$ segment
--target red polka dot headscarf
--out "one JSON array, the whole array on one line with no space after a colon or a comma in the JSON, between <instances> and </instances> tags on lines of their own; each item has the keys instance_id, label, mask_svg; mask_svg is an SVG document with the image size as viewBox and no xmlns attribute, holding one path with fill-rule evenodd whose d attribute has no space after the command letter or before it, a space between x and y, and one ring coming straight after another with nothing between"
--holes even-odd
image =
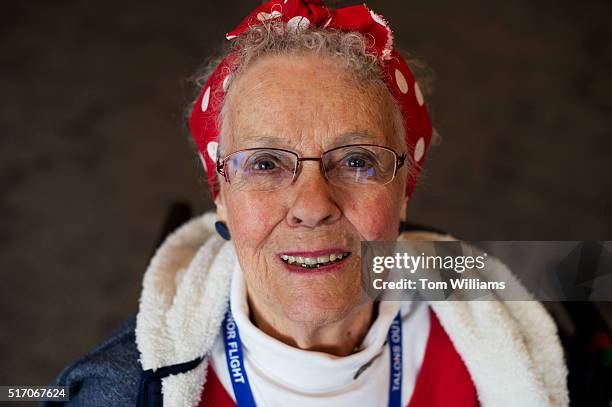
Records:
<instances>
[{"instance_id":1,"label":"red polka dot headscarf","mask_svg":"<svg viewBox=\"0 0 612 407\"><path fill-rule=\"evenodd\" d=\"M368 9L365 4L337 9L328 9L322 0L274 0L257 7L233 30L226 34L226 39L231 40L268 20L285 22L289 30L306 30L310 27L315 27L361 33L373 41L368 41L368 51L376 53L383 75L383 79L399 107L403 117L406 143L415 163L414 174L407 181L407 196L411 195L432 136L432 127L423 96L412 74L403 58L393 47L393 35L387 21L380 15ZM230 53L219 65L207 80L194 106L189 122L192 134L198 148L208 179L213 197L216 197L216 167L219 132L217 118L220 112L224 95L230 79L233 54Z\"/></svg>"}]
</instances>

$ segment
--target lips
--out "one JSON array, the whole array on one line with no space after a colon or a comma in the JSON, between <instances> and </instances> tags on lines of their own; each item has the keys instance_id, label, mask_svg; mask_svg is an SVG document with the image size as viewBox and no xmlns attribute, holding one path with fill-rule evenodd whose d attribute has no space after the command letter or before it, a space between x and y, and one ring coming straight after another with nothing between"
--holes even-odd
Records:
<instances>
[{"instance_id":1,"label":"lips","mask_svg":"<svg viewBox=\"0 0 612 407\"><path fill-rule=\"evenodd\" d=\"M351 255L351 252L341 249L333 249L309 252L290 252L279 254L280 259L286 264L290 266L303 268L304 269L315 269L334 265L343 261Z\"/></svg>"}]
</instances>

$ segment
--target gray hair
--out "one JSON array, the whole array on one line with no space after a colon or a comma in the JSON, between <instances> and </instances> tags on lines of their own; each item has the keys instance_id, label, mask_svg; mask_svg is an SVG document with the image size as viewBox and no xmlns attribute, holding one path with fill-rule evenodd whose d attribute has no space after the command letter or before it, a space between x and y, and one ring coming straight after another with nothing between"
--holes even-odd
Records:
<instances>
[{"instance_id":1,"label":"gray hair","mask_svg":"<svg viewBox=\"0 0 612 407\"><path fill-rule=\"evenodd\" d=\"M306 29L294 29L279 21L269 20L260 25L256 26L235 38L226 46L218 57L211 59L194 73L190 79L195 85L195 93L186 112L186 118L190 115L199 93L210 76L224 58L233 53L236 57L228 68L229 80L224 86L229 93L231 87L231 82L261 57L269 55L287 55L303 53L311 53L322 57L333 58L351 74L360 83L374 84L379 91L374 97L391 102L393 121L392 125L393 131L404 144L404 127L403 118L398 106L384 82L377 55L367 49L371 39L358 32L350 32L314 27ZM415 78L426 100L431 94L434 75L432 70L421 60L410 54L398 50L404 58ZM223 102L218 118L217 127L225 135L227 111ZM407 165L410 177L414 175L416 166L411 151L407 155ZM220 88L212 92L224 92ZM434 129L434 139L438 135Z\"/></svg>"}]
</instances>

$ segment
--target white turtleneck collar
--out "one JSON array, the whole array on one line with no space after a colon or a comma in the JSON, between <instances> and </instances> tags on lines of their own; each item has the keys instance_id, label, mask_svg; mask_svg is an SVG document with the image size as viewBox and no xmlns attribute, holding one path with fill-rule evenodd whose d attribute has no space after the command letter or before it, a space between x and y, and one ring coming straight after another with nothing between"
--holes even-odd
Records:
<instances>
[{"instance_id":1,"label":"white turtleneck collar","mask_svg":"<svg viewBox=\"0 0 612 407\"><path fill-rule=\"evenodd\" d=\"M304 405L313 406L333 405L338 406L373 405L386 405L388 397L389 373L389 350L386 342L388 330L400 307L400 302L380 302L378 315L365 337L358 352L342 358L322 352L302 350L288 345L262 332L250 321L246 290L239 264L233 272L230 296L230 306L242 340L246 371L249 377L254 397L258 406ZM416 377L422 363L430 325L428 308L425 303L401 303L403 334L403 372L402 405L407 405L414 388ZM211 353L211 365L227 392L235 401L226 363L222 336L220 332ZM370 367L362 368L370 362ZM355 377L360 368L362 372Z\"/></svg>"}]
</instances>

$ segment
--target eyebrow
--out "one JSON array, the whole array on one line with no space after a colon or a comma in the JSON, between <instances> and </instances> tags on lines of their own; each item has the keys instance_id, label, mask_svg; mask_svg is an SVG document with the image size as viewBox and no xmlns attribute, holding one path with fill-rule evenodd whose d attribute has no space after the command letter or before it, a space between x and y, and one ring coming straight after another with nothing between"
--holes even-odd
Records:
<instances>
[{"instance_id":1,"label":"eyebrow","mask_svg":"<svg viewBox=\"0 0 612 407\"><path fill-rule=\"evenodd\" d=\"M351 132L345 133L335 138L333 144L331 148L343 145L359 143L368 143L375 144L378 140L369 132L364 130L364 131Z\"/></svg>"},{"instance_id":2,"label":"eyebrow","mask_svg":"<svg viewBox=\"0 0 612 407\"><path fill-rule=\"evenodd\" d=\"M259 147L275 147L279 146L288 147L287 139L283 137L279 137L264 135L253 135L246 137L243 141L249 144L255 144Z\"/></svg>"},{"instance_id":3,"label":"eyebrow","mask_svg":"<svg viewBox=\"0 0 612 407\"><path fill-rule=\"evenodd\" d=\"M353 131L351 132L344 133L339 136L334 138L331 144L325 147L326 150L344 145L362 143L366 143L376 144L377 140L369 131ZM289 144L287 138L265 135L254 135L247 137L243 140L246 144L253 145L257 147L281 147L289 149L293 148Z\"/></svg>"}]
</instances>

